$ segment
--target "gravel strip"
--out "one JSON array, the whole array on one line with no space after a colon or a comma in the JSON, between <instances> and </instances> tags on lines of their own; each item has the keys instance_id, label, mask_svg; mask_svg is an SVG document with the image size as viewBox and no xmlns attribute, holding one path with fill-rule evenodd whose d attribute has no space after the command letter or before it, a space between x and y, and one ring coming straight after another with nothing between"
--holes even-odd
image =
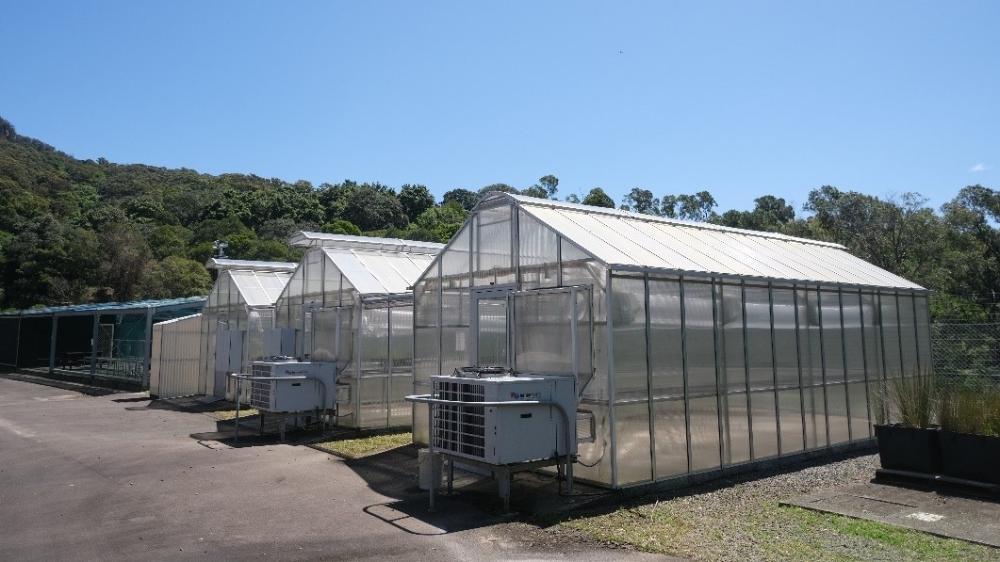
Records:
<instances>
[{"instance_id":1,"label":"gravel strip","mask_svg":"<svg viewBox=\"0 0 1000 562\"><path fill-rule=\"evenodd\" d=\"M898 561L917 559L1000 560L1000 550L903 531L891 531L891 536L883 536L879 526L777 505L781 501L806 494L870 481L879 465L877 455L866 455L780 473L749 474L741 478L680 491L675 496L643 500L602 515L571 520L563 524L603 540L634 545L643 550L678 555L700 560L744 561L749 560L875 560Z\"/></svg>"}]
</instances>

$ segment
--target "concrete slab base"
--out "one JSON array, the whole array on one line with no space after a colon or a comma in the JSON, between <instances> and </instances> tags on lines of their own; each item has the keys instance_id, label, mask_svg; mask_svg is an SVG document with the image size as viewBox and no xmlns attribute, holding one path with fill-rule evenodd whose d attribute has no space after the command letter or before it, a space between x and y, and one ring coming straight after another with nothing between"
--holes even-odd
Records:
<instances>
[{"instance_id":1,"label":"concrete slab base","mask_svg":"<svg viewBox=\"0 0 1000 562\"><path fill-rule=\"evenodd\" d=\"M981 499L946 494L939 492L874 483L869 483L856 486L834 489L793 499L782 504L873 521L917 530L943 537L957 539L1000 548L1000 503Z\"/></svg>"}]
</instances>

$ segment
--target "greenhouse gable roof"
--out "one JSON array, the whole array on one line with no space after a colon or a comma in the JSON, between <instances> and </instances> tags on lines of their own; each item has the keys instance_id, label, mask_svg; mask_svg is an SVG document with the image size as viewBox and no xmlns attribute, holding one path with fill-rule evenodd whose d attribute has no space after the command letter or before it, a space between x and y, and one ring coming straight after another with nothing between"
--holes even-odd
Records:
<instances>
[{"instance_id":1,"label":"greenhouse gable roof","mask_svg":"<svg viewBox=\"0 0 1000 562\"><path fill-rule=\"evenodd\" d=\"M324 248L322 250L355 289L363 295L406 293L435 258L436 253L402 251L372 250L341 248Z\"/></svg>"},{"instance_id":2,"label":"greenhouse gable roof","mask_svg":"<svg viewBox=\"0 0 1000 562\"><path fill-rule=\"evenodd\" d=\"M291 277L293 272L285 271L228 270L227 272L248 307L264 307L273 306Z\"/></svg>"},{"instance_id":3,"label":"greenhouse gable roof","mask_svg":"<svg viewBox=\"0 0 1000 562\"><path fill-rule=\"evenodd\" d=\"M267 271L293 271L297 267L297 263L289 262L255 261L224 258L210 258L205 264L206 269L223 271L237 269L242 270Z\"/></svg>"},{"instance_id":4,"label":"greenhouse gable roof","mask_svg":"<svg viewBox=\"0 0 1000 562\"><path fill-rule=\"evenodd\" d=\"M611 209L498 193L489 196L484 203L507 197L526 212L611 268L621 270L655 270L682 273L687 272L769 279L923 290L920 286L852 255L841 245L779 234L739 229L704 223L677 220Z\"/></svg>"},{"instance_id":5,"label":"greenhouse gable roof","mask_svg":"<svg viewBox=\"0 0 1000 562\"><path fill-rule=\"evenodd\" d=\"M302 231L292 236L289 240L290 245L300 247L319 247L344 249L377 250L423 254L437 254L445 245L437 243L393 238L385 238Z\"/></svg>"}]
</instances>

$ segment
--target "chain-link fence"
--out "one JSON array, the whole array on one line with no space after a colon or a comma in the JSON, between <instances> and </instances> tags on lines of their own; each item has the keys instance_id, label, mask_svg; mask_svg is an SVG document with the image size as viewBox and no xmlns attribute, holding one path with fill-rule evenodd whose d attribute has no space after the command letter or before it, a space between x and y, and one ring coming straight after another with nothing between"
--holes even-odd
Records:
<instances>
[{"instance_id":1,"label":"chain-link fence","mask_svg":"<svg viewBox=\"0 0 1000 562\"><path fill-rule=\"evenodd\" d=\"M1000 434L1000 323L936 323L931 326L933 364L935 377L935 416L937 424L954 430L973 433Z\"/></svg>"}]
</instances>

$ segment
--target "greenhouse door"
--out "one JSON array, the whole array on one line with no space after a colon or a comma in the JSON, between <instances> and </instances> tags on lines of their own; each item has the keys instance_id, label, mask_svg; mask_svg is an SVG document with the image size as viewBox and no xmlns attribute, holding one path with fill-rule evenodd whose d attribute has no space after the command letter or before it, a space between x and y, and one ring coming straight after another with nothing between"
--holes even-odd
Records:
<instances>
[{"instance_id":1,"label":"greenhouse door","mask_svg":"<svg viewBox=\"0 0 1000 562\"><path fill-rule=\"evenodd\" d=\"M512 290L505 288L476 291L473 295L473 307L472 340L474 348L471 356L474 360L475 366L491 366L510 367L509 346L510 342L509 331L510 322L509 311L509 297Z\"/></svg>"}]
</instances>

